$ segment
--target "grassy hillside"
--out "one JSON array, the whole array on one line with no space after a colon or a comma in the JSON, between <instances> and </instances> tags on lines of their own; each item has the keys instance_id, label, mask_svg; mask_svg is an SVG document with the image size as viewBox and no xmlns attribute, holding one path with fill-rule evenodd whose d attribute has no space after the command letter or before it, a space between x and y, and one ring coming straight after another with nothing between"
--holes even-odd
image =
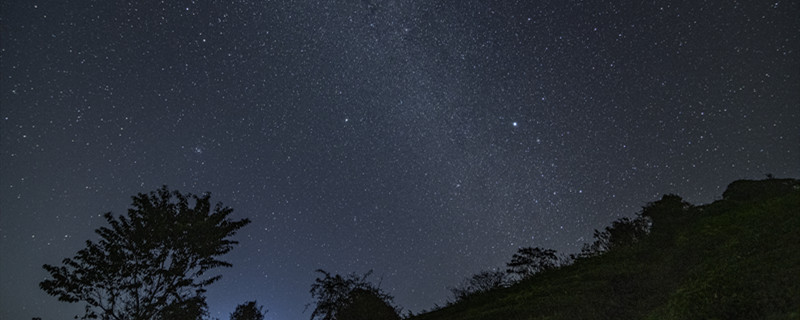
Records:
<instances>
[{"instance_id":1,"label":"grassy hillside","mask_svg":"<svg viewBox=\"0 0 800 320\"><path fill-rule=\"evenodd\" d=\"M707 205L683 208L680 214L664 218L653 216L651 233L644 239L630 246L618 248L596 257L580 259L571 265L538 274L513 286L475 295L445 308L416 316L414 320L477 319L800 319L800 181L792 179L769 179L760 181L738 181L731 184L723 195L723 199Z\"/></svg>"}]
</instances>

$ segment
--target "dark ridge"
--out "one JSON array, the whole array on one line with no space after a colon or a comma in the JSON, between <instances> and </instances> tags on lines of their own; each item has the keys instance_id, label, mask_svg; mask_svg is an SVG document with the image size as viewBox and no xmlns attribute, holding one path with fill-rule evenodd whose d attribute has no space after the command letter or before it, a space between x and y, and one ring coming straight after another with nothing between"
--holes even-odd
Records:
<instances>
[{"instance_id":1,"label":"dark ridge","mask_svg":"<svg viewBox=\"0 0 800 320\"><path fill-rule=\"evenodd\" d=\"M579 258L569 265L538 273L509 287L474 294L442 308L412 317L416 320L475 319L800 319L800 180L770 178L762 181L741 180L731 183L723 194L723 198L711 204L696 206L683 202L678 196L669 195L644 207L640 215L651 219L652 225L648 235L632 245L616 247L598 255Z\"/></svg>"}]
</instances>

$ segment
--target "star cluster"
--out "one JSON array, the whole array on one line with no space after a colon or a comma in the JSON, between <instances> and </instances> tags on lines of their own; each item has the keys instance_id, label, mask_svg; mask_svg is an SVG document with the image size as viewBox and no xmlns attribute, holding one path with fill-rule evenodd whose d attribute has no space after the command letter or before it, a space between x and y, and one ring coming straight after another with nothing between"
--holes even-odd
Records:
<instances>
[{"instance_id":1,"label":"star cluster","mask_svg":"<svg viewBox=\"0 0 800 320\"><path fill-rule=\"evenodd\" d=\"M184 192L212 192L212 199L234 208L234 215L254 220L236 236L241 244L225 258L234 265L207 292L212 316L225 319L238 303L256 299L268 309L270 319L303 319L315 268L337 273L375 271L376 278L404 309L416 312L448 301L447 287L480 270L501 267L520 246L540 246L571 254L613 219L635 214L643 204L673 192L696 204L716 200L729 182L743 178L800 176L800 6L797 2L507 1L178 1L110 2L7 1L0 4L0 247L0 318L53 318L82 310L80 306L60 303L36 287L46 274L39 266L73 255L103 222L102 212L124 213L133 195L166 185Z\"/></svg>"}]
</instances>

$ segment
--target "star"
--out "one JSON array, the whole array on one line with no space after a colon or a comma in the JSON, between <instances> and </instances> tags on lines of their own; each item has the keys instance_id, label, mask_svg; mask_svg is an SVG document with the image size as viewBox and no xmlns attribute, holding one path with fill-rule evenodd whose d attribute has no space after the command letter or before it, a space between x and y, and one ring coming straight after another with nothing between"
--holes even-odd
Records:
<instances>
[{"instance_id":1,"label":"star","mask_svg":"<svg viewBox=\"0 0 800 320\"><path fill-rule=\"evenodd\" d=\"M753 0L716 8L714 15L689 5L660 8L648 1L633 9L605 0L588 2L578 11L567 2L482 5L479 0L453 4L424 1L331 1L327 6L306 6L303 2L197 1L190 5L167 2L155 9L134 0L121 11L112 6L83 6L76 3L13 5L0 13L7 29L0 47L4 59L0 67L0 172L2 213L0 250L0 284L0 319L57 318L70 311L56 300L24 299L38 293L42 270L28 265L54 264L78 251L100 225L97 212L124 214L131 196L167 185L182 192L206 192L263 228L242 229L222 281L207 291L211 317L225 318L239 302L225 296L239 283L251 283L260 290L242 291L241 299L257 300L286 319L300 318L316 268L345 273L375 269L376 276L397 268L399 276L387 276L399 306L416 312L448 300L450 287L477 270L504 266L514 251L496 250L506 244L549 247L567 255L582 248L574 239L591 240L594 229L604 229L611 216L632 215L655 195L673 192L696 204L715 200L725 184L737 179L754 179L769 171L780 177L800 177L800 129L798 99L800 76L796 67L799 22L792 2L764 6ZM736 24L742 11L759 18ZM48 222L65 211L74 219ZM257 264L241 257L261 256L270 253ZM732 48L730 35L740 35Z\"/></svg>"}]
</instances>

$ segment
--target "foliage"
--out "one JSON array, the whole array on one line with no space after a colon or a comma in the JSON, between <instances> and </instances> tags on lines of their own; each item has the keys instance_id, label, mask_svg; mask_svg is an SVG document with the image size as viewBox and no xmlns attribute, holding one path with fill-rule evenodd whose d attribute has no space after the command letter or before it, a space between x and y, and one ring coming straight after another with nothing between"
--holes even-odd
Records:
<instances>
[{"instance_id":1,"label":"foliage","mask_svg":"<svg viewBox=\"0 0 800 320\"><path fill-rule=\"evenodd\" d=\"M158 319L201 319L208 314L208 307L204 296L198 293L196 296L185 299L180 298L165 307L159 313Z\"/></svg>"},{"instance_id":2,"label":"foliage","mask_svg":"<svg viewBox=\"0 0 800 320\"><path fill-rule=\"evenodd\" d=\"M738 180L731 183L722 196L724 200L740 202L760 200L763 200L771 194L787 193L793 190L800 190L797 180L791 179L777 179L768 173L768 179L760 181L744 180Z\"/></svg>"},{"instance_id":3,"label":"foliage","mask_svg":"<svg viewBox=\"0 0 800 320\"><path fill-rule=\"evenodd\" d=\"M256 301L248 301L248 302L238 305L235 310L230 316L230 320L264 320L266 311L263 310L263 306L258 306Z\"/></svg>"},{"instance_id":4,"label":"foliage","mask_svg":"<svg viewBox=\"0 0 800 320\"><path fill-rule=\"evenodd\" d=\"M613 221L611 226L606 227L603 232L596 230L594 232L594 242L590 244L584 244L580 254L577 258L583 258L595 256L614 249L621 247L629 246L643 239L647 236L649 231L647 219L641 216L631 219L626 217Z\"/></svg>"},{"instance_id":5,"label":"foliage","mask_svg":"<svg viewBox=\"0 0 800 320\"><path fill-rule=\"evenodd\" d=\"M338 274L333 275L323 270L317 270L324 278L317 278L311 288L310 292L315 301L316 305L311 315L311 319L332 320L363 319L399 319L396 309L391 306L392 296L385 293L378 287L366 280L372 273L372 270L361 276L351 274L345 277ZM370 314L369 318L363 317Z\"/></svg>"},{"instance_id":6,"label":"foliage","mask_svg":"<svg viewBox=\"0 0 800 320\"><path fill-rule=\"evenodd\" d=\"M684 223L686 219L691 218L691 213L695 212L693 205L685 201L679 196L672 194L668 194L663 196L660 200L647 204L643 209L640 216L652 220L652 231L657 233L664 232L669 232L673 227L678 226Z\"/></svg>"},{"instance_id":7,"label":"foliage","mask_svg":"<svg viewBox=\"0 0 800 320\"><path fill-rule=\"evenodd\" d=\"M337 315L337 319L342 320L399 320L400 318L395 308L391 306L387 300L381 297L381 295L373 290L359 289L354 289L349 295L348 303L339 310Z\"/></svg>"},{"instance_id":8,"label":"foliage","mask_svg":"<svg viewBox=\"0 0 800 320\"><path fill-rule=\"evenodd\" d=\"M508 273L517 275L520 279L525 279L536 273L556 268L559 264L559 259L554 249L545 249L537 247L525 247L523 248L519 248L517 253L512 256L512 260L507 265L508 269L507 270Z\"/></svg>"},{"instance_id":9,"label":"foliage","mask_svg":"<svg viewBox=\"0 0 800 320\"><path fill-rule=\"evenodd\" d=\"M702 257L688 269L679 289L674 292L666 303L652 313L651 319L664 318L679 319L691 317L695 318L742 319L800 319L800 254L800 233L797 228L800 224L800 191L783 190L789 195L782 197L768 197L776 193L766 184L760 193L755 196L758 200L729 207L722 213L709 209L703 223L696 224L678 237L678 246L693 249ZM796 179L795 186L800 184Z\"/></svg>"},{"instance_id":10,"label":"foliage","mask_svg":"<svg viewBox=\"0 0 800 320\"><path fill-rule=\"evenodd\" d=\"M459 286L451 288L450 289L456 301L461 301L472 295L488 291L506 286L507 284L506 272L496 270L498 271L482 271L464 280Z\"/></svg>"},{"instance_id":11,"label":"foliage","mask_svg":"<svg viewBox=\"0 0 800 320\"><path fill-rule=\"evenodd\" d=\"M205 287L219 280L221 276L203 277L210 271L218 267L230 267L230 263L217 259L230 251L237 242L230 239L237 231L249 223L248 219L233 221L227 218L233 210L218 203L212 209L209 193L201 196L170 191L165 187L147 194L141 193L133 197L133 203L126 216L115 217L109 212L104 215L109 225L96 230L101 239L97 242L87 241L86 248L79 251L75 257L64 259L62 266L44 265L51 278L40 282L40 288L64 302L86 302L86 312L82 318L120 319L155 319L196 318L205 314L206 306L204 295Z\"/></svg>"},{"instance_id":12,"label":"foliage","mask_svg":"<svg viewBox=\"0 0 800 320\"><path fill-rule=\"evenodd\" d=\"M441 309L413 316L413 320L530 319L800 319L800 239L800 181L792 180L776 188L777 178L762 182L748 181L748 198L735 197L700 206L690 206L675 195L644 208L655 229L633 245L608 251L601 255L582 259L551 272L546 272L501 290L492 290Z\"/></svg>"}]
</instances>

